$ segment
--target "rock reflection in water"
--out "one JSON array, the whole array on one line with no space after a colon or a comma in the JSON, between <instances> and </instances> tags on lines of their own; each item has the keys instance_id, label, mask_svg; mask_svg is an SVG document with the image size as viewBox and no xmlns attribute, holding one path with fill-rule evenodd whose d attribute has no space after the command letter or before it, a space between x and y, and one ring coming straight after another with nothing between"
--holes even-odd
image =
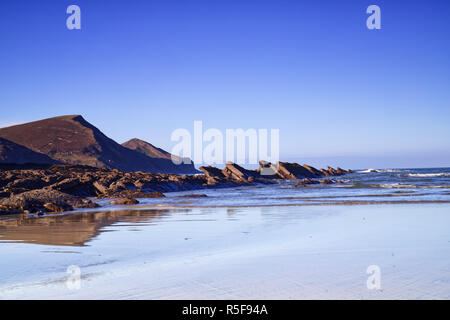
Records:
<instances>
[{"instance_id":1,"label":"rock reflection in water","mask_svg":"<svg viewBox=\"0 0 450 320\"><path fill-rule=\"evenodd\" d=\"M89 241L96 237L101 233L106 231L105 227L119 222L140 223L153 222L166 215L170 210L123 210L92 212L78 212L61 215L53 215L37 218L30 218L25 215L18 215L0 218L0 242L16 242L48 245L69 246L86 246Z\"/></svg>"}]
</instances>

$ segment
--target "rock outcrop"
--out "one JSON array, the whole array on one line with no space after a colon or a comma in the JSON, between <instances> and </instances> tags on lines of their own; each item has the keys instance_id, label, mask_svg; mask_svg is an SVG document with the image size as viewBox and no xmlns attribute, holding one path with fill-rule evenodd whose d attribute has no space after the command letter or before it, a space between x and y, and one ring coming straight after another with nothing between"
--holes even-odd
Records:
<instances>
[{"instance_id":1,"label":"rock outcrop","mask_svg":"<svg viewBox=\"0 0 450 320\"><path fill-rule=\"evenodd\" d=\"M20 213L27 212L31 213L40 212L61 212L71 210L78 208L94 208L98 206L90 200L76 197L55 190L43 189L38 189L25 192L18 195L13 195L8 198L0 199L0 213Z\"/></svg>"},{"instance_id":2,"label":"rock outcrop","mask_svg":"<svg viewBox=\"0 0 450 320\"><path fill-rule=\"evenodd\" d=\"M164 198L164 192L195 190L207 188L215 188L256 185L276 183L275 179L300 180L295 186L304 186L317 183L326 184L343 182L322 177L343 174L346 170L329 168L321 171L309 166L304 166L294 163L280 162L277 167L267 162L261 162L259 170L249 170L233 163L227 163L223 170L209 166L200 168L204 174L187 175L152 173L141 171L127 172L116 169L100 168L78 165L24 164L0 164L0 214L27 212L61 212L81 208L90 208L98 206L87 198L99 198L128 199L123 204L132 203L137 198ZM261 175L262 170L267 168L275 170L273 175ZM118 200L115 204L122 204Z\"/></svg>"}]
</instances>

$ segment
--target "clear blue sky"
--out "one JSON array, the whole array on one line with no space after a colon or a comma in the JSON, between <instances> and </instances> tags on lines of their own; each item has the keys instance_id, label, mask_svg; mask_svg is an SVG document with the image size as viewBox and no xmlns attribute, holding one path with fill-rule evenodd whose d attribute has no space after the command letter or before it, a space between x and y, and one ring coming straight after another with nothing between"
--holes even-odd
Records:
<instances>
[{"instance_id":1,"label":"clear blue sky","mask_svg":"<svg viewBox=\"0 0 450 320\"><path fill-rule=\"evenodd\" d=\"M169 137L175 128L192 129L194 120L203 120L204 128L280 128L281 158L285 160L306 160L316 165L330 164L353 168L450 166L450 1L376 0L365 1L345 0L326 1L276 0L206 0L110 1L84 0L58 1L4 0L0 2L0 101L1 111L0 126L67 114L81 114L110 137L121 143L135 136L170 150L174 144ZM71 4L80 5L82 15L82 30L69 31L66 27L66 7ZM366 8L371 4L380 5L382 15L382 30L366 29Z\"/></svg>"}]
</instances>

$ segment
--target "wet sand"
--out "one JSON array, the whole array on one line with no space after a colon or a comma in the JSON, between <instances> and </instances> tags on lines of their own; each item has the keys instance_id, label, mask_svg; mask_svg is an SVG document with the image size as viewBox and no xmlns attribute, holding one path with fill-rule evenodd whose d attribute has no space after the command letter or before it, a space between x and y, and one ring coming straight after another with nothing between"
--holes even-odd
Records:
<instances>
[{"instance_id":1,"label":"wet sand","mask_svg":"<svg viewBox=\"0 0 450 320\"><path fill-rule=\"evenodd\" d=\"M0 298L5 299L332 299L450 299L450 205L445 203L419 204L378 204L369 205L352 205L197 208L134 208L130 210L119 209L99 212L80 212L35 219L4 219L0 221ZM370 290L365 283L370 275L365 272L369 265L378 265L381 271L381 288ZM81 271L81 289L70 290L66 282L69 276L66 269L71 265L78 265Z\"/></svg>"}]
</instances>

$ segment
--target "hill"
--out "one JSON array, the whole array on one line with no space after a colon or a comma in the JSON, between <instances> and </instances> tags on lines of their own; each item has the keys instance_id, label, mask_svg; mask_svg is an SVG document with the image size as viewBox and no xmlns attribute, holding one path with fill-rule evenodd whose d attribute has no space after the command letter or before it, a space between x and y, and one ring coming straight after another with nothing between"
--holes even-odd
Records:
<instances>
[{"instance_id":1,"label":"hill","mask_svg":"<svg viewBox=\"0 0 450 320\"><path fill-rule=\"evenodd\" d=\"M85 165L102 168L117 169L124 171L142 171L164 173L191 173L196 172L194 168L176 165L166 158L150 157L140 152L122 146L105 135L98 129L87 121L80 115L67 115L46 119L0 129L0 137L21 145L35 152L43 154L61 163L79 165Z\"/></svg>"},{"instance_id":2,"label":"hill","mask_svg":"<svg viewBox=\"0 0 450 320\"><path fill-rule=\"evenodd\" d=\"M43 154L35 152L25 147L8 140L0 138L0 163L7 163L24 164L28 163L41 164L56 164L56 161Z\"/></svg>"}]
</instances>

